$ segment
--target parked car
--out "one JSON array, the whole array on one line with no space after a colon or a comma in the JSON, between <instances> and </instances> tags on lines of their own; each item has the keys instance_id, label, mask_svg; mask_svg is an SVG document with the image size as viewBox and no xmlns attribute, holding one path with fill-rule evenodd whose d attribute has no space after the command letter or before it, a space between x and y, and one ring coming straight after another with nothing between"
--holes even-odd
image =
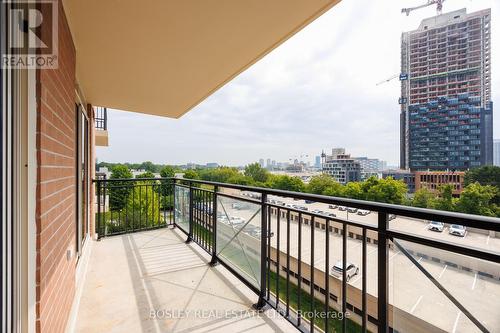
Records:
<instances>
[{"instance_id":1,"label":"parked car","mask_svg":"<svg viewBox=\"0 0 500 333\"><path fill-rule=\"evenodd\" d=\"M328 206L328 208L332 209L336 209L339 207L336 205L332 204Z\"/></svg>"},{"instance_id":2,"label":"parked car","mask_svg":"<svg viewBox=\"0 0 500 333\"><path fill-rule=\"evenodd\" d=\"M305 200L305 203L308 204L315 203L315 201L311 200Z\"/></svg>"},{"instance_id":3,"label":"parked car","mask_svg":"<svg viewBox=\"0 0 500 333\"><path fill-rule=\"evenodd\" d=\"M365 216L371 213L371 211L367 210L361 210L361 209L357 211L357 215L364 216Z\"/></svg>"},{"instance_id":4,"label":"parked car","mask_svg":"<svg viewBox=\"0 0 500 333\"><path fill-rule=\"evenodd\" d=\"M394 214L389 214L388 217L389 222L390 221L395 219L396 217L396 215Z\"/></svg>"},{"instance_id":5,"label":"parked car","mask_svg":"<svg viewBox=\"0 0 500 333\"><path fill-rule=\"evenodd\" d=\"M336 214L332 213L326 213L325 215L329 217L333 217L332 218L336 217Z\"/></svg>"},{"instance_id":6,"label":"parked car","mask_svg":"<svg viewBox=\"0 0 500 333\"><path fill-rule=\"evenodd\" d=\"M245 223L246 221L246 220L240 217L231 217L230 219L230 223L234 225L241 225Z\"/></svg>"},{"instance_id":7,"label":"parked car","mask_svg":"<svg viewBox=\"0 0 500 333\"><path fill-rule=\"evenodd\" d=\"M347 211L350 213L355 213L359 210L357 208L349 207L348 206Z\"/></svg>"},{"instance_id":8,"label":"parked car","mask_svg":"<svg viewBox=\"0 0 500 333\"><path fill-rule=\"evenodd\" d=\"M453 224L449 227L449 234L458 236L463 237L465 237L466 233L466 227L461 225Z\"/></svg>"},{"instance_id":9,"label":"parked car","mask_svg":"<svg viewBox=\"0 0 500 333\"><path fill-rule=\"evenodd\" d=\"M239 210L243 209L243 205L240 203L232 203L232 208L235 209Z\"/></svg>"},{"instance_id":10,"label":"parked car","mask_svg":"<svg viewBox=\"0 0 500 333\"><path fill-rule=\"evenodd\" d=\"M318 209L315 209L311 211L312 213L317 214L322 214L323 212L322 211Z\"/></svg>"},{"instance_id":11,"label":"parked car","mask_svg":"<svg viewBox=\"0 0 500 333\"><path fill-rule=\"evenodd\" d=\"M338 210L341 211L346 211L347 209L347 207L343 206L338 206Z\"/></svg>"},{"instance_id":12,"label":"parked car","mask_svg":"<svg viewBox=\"0 0 500 333\"><path fill-rule=\"evenodd\" d=\"M442 232L444 229L444 223L435 221L431 221L428 226L428 229L432 231Z\"/></svg>"},{"instance_id":13,"label":"parked car","mask_svg":"<svg viewBox=\"0 0 500 333\"><path fill-rule=\"evenodd\" d=\"M352 263L347 262L346 265L346 281L349 281L351 278L359 273L359 267ZM343 274L343 261L339 261L332 267L331 271L331 275L332 275L340 279L342 278Z\"/></svg>"}]
</instances>

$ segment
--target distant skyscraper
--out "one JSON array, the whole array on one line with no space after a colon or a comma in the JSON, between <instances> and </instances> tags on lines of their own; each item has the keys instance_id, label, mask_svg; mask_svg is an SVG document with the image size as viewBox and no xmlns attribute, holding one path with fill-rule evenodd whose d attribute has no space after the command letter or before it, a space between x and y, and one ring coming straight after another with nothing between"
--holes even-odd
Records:
<instances>
[{"instance_id":1,"label":"distant skyscraper","mask_svg":"<svg viewBox=\"0 0 500 333\"><path fill-rule=\"evenodd\" d=\"M260 160L259 158L259 164L261 167L265 167L264 161L265 160L261 158Z\"/></svg>"},{"instance_id":2,"label":"distant skyscraper","mask_svg":"<svg viewBox=\"0 0 500 333\"><path fill-rule=\"evenodd\" d=\"M315 159L315 168L320 169L321 167L321 156L316 156Z\"/></svg>"},{"instance_id":3,"label":"distant skyscraper","mask_svg":"<svg viewBox=\"0 0 500 333\"><path fill-rule=\"evenodd\" d=\"M268 158L266 161L266 167L269 168L271 167L271 159Z\"/></svg>"},{"instance_id":4,"label":"distant skyscraper","mask_svg":"<svg viewBox=\"0 0 500 333\"><path fill-rule=\"evenodd\" d=\"M489 9L467 14L466 9L462 9L423 20L417 30L403 33L401 40L401 97L399 101L401 105L401 134L400 164L403 169L424 170L466 169L483 165L492 164L493 156L491 82L491 10Z\"/></svg>"},{"instance_id":5,"label":"distant skyscraper","mask_svg":"<svg viewBox=\"0 0 500 333\"><path fill-rule=\"evenodd\" d=\"M496 139L495 141L494 139L494 165L496 166L500 166L500 139Z\"/></svg>"}]
</instances>

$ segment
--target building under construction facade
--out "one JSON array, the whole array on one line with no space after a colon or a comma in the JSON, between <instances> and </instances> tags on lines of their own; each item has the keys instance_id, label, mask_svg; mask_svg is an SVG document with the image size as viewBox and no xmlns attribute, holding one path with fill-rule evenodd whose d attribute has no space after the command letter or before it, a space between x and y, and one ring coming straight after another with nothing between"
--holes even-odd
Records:
<instances>
[{"instance_id":1,"label":"building under construction facade","mask_svg":"<svg viewBox=\"0 0 500 333\"><path fill-rule=\"evenodd\" d=\"M491 88L491 13L490 9L467 14L466 9L456 11L424 19L416 30L403 33L401 41L401 97L399 101L401 108L401 140L400 163L402 169L425 170L467 169L478 166L492 164L493 154L493 140Z\"/></svg>"}]
</instances>

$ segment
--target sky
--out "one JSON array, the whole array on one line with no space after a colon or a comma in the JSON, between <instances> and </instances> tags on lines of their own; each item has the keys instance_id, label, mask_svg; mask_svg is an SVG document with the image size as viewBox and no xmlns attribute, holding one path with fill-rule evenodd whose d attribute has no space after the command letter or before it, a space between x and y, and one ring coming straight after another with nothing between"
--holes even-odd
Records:
<instances>
[{"instance_id":1,"label":"sky","mask_svg":"<svg viewBox=\"0 0 500 333\"><path fill-rule=\"evenodd\" d=\"M176 164L217 162L222 165L240 166L257 161L261 158L285 162L295 159L311 161L324 150L328 152L335 147L343 147L354 156L366 156L388 161L389 165L397 166L399 159L399 105L400 85L397 79L378 85L376 84L400 72L400 32L416 29L422 19L435 15L435 5L411 13L408 17L400 12L401 8L423 4L427 0L344 0L179 119L172 119L116 110L108 110L109 147L97 147L97 161L118 162L135 162L150 161L163 164ZM487 8L492 8L492 87L494 107L494 138L500 138L500 52L496 51L500 33L500 0L447 0L444 4L444 12L465 8L470 12Z\"/></svg>"}]
</instances>

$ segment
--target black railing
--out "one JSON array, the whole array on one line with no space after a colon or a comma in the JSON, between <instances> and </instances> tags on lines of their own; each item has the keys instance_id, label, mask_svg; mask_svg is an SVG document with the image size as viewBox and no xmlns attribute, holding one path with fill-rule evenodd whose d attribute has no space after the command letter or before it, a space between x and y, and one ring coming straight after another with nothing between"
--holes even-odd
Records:
<instances>
[{"instance_id":1,"label":"black railing","mask_svg":"<svg viewBox=\"0 0 500 333\"><path fill-rule=\"evenodd\" d=\"M95 128L99 130L107 130L107 108L103 107L96 107L95 110Z\"/></svg>"},{"instance_id":2,"label":"black railing","mask_svg":"<svg viewBox=\"0 0 500 333\"><path fill-rule=\"evenodd\" d=\"M116 188L140 187L149 186L152 190L167 183L172 193L170 210L163 210L165 222L156 226L174 225L186 234L188 242L193 241L212 255L211 265L219 263L230 271L258 295L257 308L272 306L302 332L324 331L331 332L379 331L452 331L466 319L469 328L485 332L498 329L499 320L491 308L482 311L469 303L469 297L500 308L493 293L478 291L464 297L459 295L463 288L442 280L443 274L456 274L449 279L474 275L473 290L477 279L496 291L500 291L500 243L496 241L500 234L500 219L379 203L270 189L184 179L150 179L146 180L97 180L98 193ZM442 222L445 229L457 224L466 227L471 235L461 238L426 230L428 221ZM449 313L414 313L422 301L427 308L446 302L453 313L452 318L445 318ZM114 223L120 224L123 209L103 222L97 222L102 234L109 235ZM420 288L418 292L429 293L416 298L413 306L401 304L397 299L398 293L409 293ZM144 226L131 228L129 223L118 232L144 230ZM470 245L481 237L487 244ZM410 286L395 289L394 282ZM400 271L404 279L395 278ZM443 270L436 276L436 267ZM103 225L109 226L103 233Z\"/></svg>"},{"instance_id":3,"label":"black railing","mask_svg":"<svg viewBox=\"0 0 500 333\"><path fill-rule=\"evenodd\" d=\"M162 179L107 179L105 177L94 180L96 188L96 231L99 238L106 236L159 228L173 224L173 204L174 200L172 180Z\"/></svg>"}]
</instances>

